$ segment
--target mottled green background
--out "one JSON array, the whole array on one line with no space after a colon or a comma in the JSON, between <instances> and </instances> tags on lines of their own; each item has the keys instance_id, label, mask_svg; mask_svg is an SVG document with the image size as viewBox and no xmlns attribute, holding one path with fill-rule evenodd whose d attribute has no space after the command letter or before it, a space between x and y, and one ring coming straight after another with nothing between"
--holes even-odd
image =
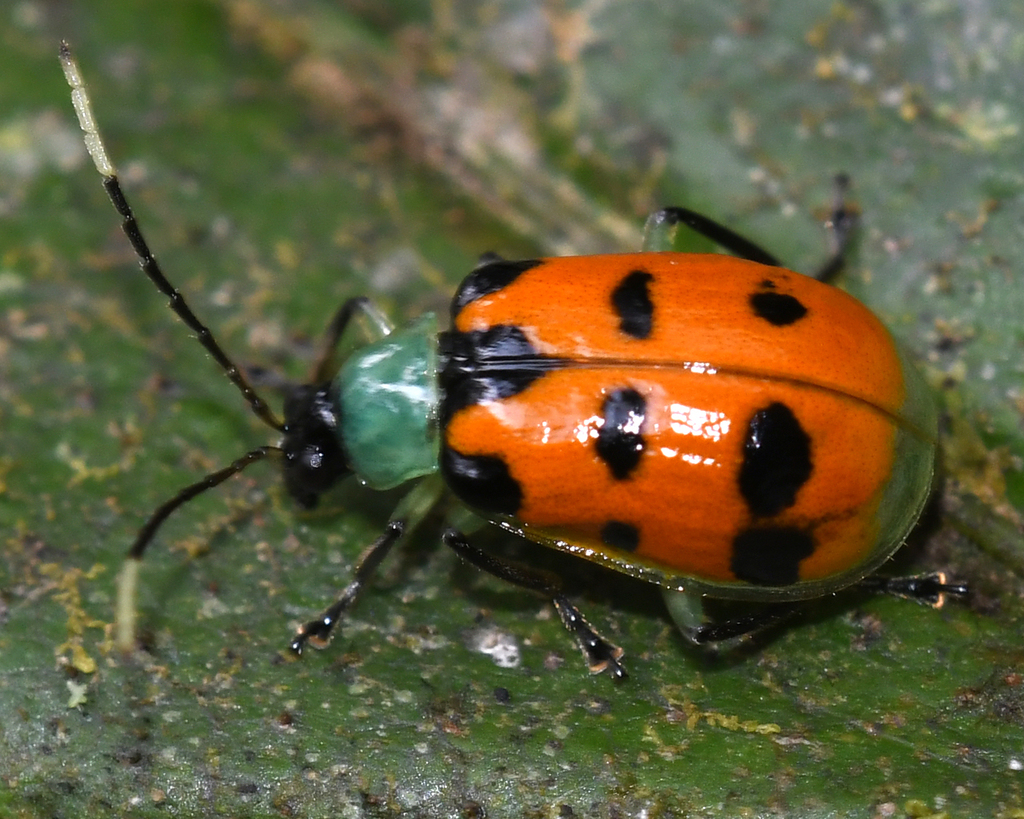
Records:
<instances>
[{"instance_id":1,"label":"mottled green background","mask_svg":"<svg viewBox=\"0 0 1024 819\"><path fill-rule=\"evenodd\" d=\"M4 536L0 607L0 814L7 816L829 816L1019 816L1024 808L1024 652L1021 641L1024 366L1024 202L1024 6L1017 2L495 2L140 2L24 2L0 8L0 524ZM635 249L645 212L667 202L714 213L804 271L821 257L832 173L849 171L864 218L850 270L840 283L875 309L920 361L943 407L945 482L898 570L949 568L976 588L972 602L935 611L897 600L836 595L752 651L715 660L683 646L651 588L516 545L522 556L568 572L587 615L625 648L632 678L623 686L589 676L545 602L477 575L439 547L431 524L373 585L330 649L290 664L279 659L293 626L329 600L399 497L346 488L315 514L297 515L270 467L256 468L171 520L142 571L141 619L151 652L126 661L108 645L114 577L124 550L148 511L181 486L269 438L138 271L81 144L55 54L61 36L74 44L122 178L164 267L239 359L300 377L336 303L367 292L400 321L439 308L482 250L514 255ZM487 627L519 643L521 665L503 669L471 645Z\"/></svg>"}]
</instances>

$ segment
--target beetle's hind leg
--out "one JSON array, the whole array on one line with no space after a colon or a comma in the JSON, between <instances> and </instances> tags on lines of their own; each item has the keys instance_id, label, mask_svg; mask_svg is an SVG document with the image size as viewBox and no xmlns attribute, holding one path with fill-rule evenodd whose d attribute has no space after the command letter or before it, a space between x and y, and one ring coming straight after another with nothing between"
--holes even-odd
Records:
<instances>
[{"instance_id":1,"label":"beetle's hind leg","mask_svg":"<svg viewBox=\"0 0 1024 819\"><path fill-rule=\"evenodd\" d=\"M711 614L706 609L707 598L695 593L665 589L663 596L669 612L684 638L694 646L712 646L718 649L727 650L742 641L746 642L787 621L801 609L801 603L739 604L730 606L730 601L713 601L719 605Z\"/></svg>"},{"instance_id":2,"label":"beetle's hind leg","mask_svg":"<svg viewBox=\"0 0 1024 819\"><path fill-rule=\"evenodd\" d=\"M599 673L607 670L617 682L629 676L620 661L624 651L599 634L587 621L575 605L565 596L560 578L556 575L496 556L471 544L461 532L449 528L443 535L443 542L465 560L482 570L512 584L535 591L550 597L563 623L575 639L587 662L591 673Z\"/></svg>"},{"instance_id":3,"label":"beetle's hind leg","mask_svg":"<svg viewBox=\"0 0 1024 819\"><path fill-rule=\"evenodd\" d=\"M741 613L708 618L704 598L697 594L665 590L664 597L670 614L685 639L693 645L727 648L742 640L749 640L787 621L805 605L806 601L785 602L756 605L741 603ZM924 575L904 577L869 576L857 582L852 588L872 593L887 594L916 601L936 608L942 607L948 598L964 598L970 593L967 584L950 580L945 573L938 572ZM716 601L727 610L730 601Z\"/></svg>"},{"instance_id":4,"label":"beetle's hind leg","mask_svg":"<svg viewBox=\"0 0 1024 819\"><path fill-rule=\"evenodd\" d=\"M874 575L864 578L856 584L857 588L874 593L882 593L913 600L935 608L941 608L949 597L964 598L970 594L967 583L951 581L943 571L929 574L903 577L891 577Z\"/></svg>"}]
</instances>

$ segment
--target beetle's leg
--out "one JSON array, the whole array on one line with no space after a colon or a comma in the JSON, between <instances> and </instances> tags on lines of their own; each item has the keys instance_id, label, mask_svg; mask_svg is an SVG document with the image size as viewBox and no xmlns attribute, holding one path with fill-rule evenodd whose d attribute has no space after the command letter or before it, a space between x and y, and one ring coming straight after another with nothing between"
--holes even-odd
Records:
<instances>
[{"instance_id":1,"label":"beetle's leg","mask_svg":"<svg viewBox=\"0 0 1024 819\"><path fill-rule=\"evenodd\" d=\"M389 335L393 329L393 325L380 309L366 297L354 297L345 301L333 316L320 343L320 349L308 383L318 385L331 381L338 370L338 347L348 328L361 316L365 321L360 323L362 341L371 342ZM244 369L253 385L274 390L287 396L301 385L276 371L257 365L249 365Z\"/></svg>"},{"instance_id":2,"label":"beetle's leg","mask_svg":"<svg viewBox=\"0 0 1024 819\"><path fill-rule=\"evenodd\" d=\"M676 229L681 224L685 225L739 257L751 261L773 266L781 266L780 261L757 244L706 216L685 208L669 207L652 213L648 218L644 228L643 251L668 251L673 249ZM845 196L849 186L849 177L845 174L838 174L834 181L834 200L832 212L826 226L829 232L831 251L830 255L813 276L820 281L828 281L837 275L843 268L845 257L856 222L856 213L845 205Z\"/></svg>"},{"instance_id":3,"label":"beetle's leg","mask_svg":"<svg viewBox=\"0 0 1024 819\"><path fill-rule=\"evenodd\" d=\"M320 649L327 645L334 627L340 616L352 606L365 585L395 544L399 542L406 532L405 520L395 519L388 522L383 533L362 555L353 574L353 578L333 604L326 609L318 618L307 622L299 629L290 645L290 650L299 656L307 642Z\"/></svg>"},{"instance_id":4,"label":"beetle's leg","mask_svg":"<svg viewBox=\"0 0 1024 819\"><path fill-rule=\"evenodd\" d=\"M473 545L456 529L448 529L443 536L443 542L461 557L478 568L507 582L541 593L551 599L563 623L575 639L587 662L591 673L599 673L608 670L616 681L623 680L628 676L620 660L624 652L598 633L587 621L580 612L564 595L560 578L554 574L501 558Z\"/></svg>"},{"instance_id":5,"label":"beetle's leg","mask_svg":"<svg viewBox=\"0 0 1024 819\"><path fill-rule=\"evenodd\" d=\"M768 604L756 607L748 613L733 617L729 616L718 619L706 619L701 595L666 590L664 595L668 609L684 637L694 645L705 645L752 637L785 621L802 607L802 602ZM884 593L915 600L937 608L943 606L948 596L961 598L970 593L965 583L951 582L943 572L919 576L895 577L871 576L855 583L855 588L874 593Z\"/></svg>"},{"instance_id":6,"label":"beetle's leg","mask_svg":"<svg viewBox=\"0 0 1024 819\"><path fill-rule=\"evenodd\" d=\"M337 348L343 335L356 316L360 314L368 321L369 327L364 327L365 341L374 341L389 335L394 329L393 325L386 315L367 297L354 297L345 301L335 314L328 326L323 340L320 354L310 383L321 384L332 379L335 374L336 364L335 359Z\"/></svg>"},{"instance_id":7,"label":"beetle's leg","mask_svg":"<svg viewBox=\"0 0 1024 819\"><path fill-rule=\"evenodd\" d=\"M845 174L837 174L834 180L834 197L832 211L826 225L829 235L831 254L814 275L817 280L827 282L836 276L844 267L846 254L857 222L857 212L847 207L845 199L850 183L849 177Z\"/></svg>"},{"instance_id":8,"label":"beetle's leg","mask_svg":"<svg viewBox=\"0 0 1024 819\"><path fill-rule=\"evenodd\" d=\"M646 252L653 251L665 251L673 249L675 233L678 225L683 224L739 257L751 261L772 266L783 266L777 258L754 242L740 235L710 218L689 209L678 207L667 207L651 214L645 223L642 250Z\"/></svg>"},{"instance_id":9,"label":"beetle's leg","mask_svg":"<svg viewBox=\"0 0 1024 819\"><path fill-rule=\"evenodd\" d=\"M856 584L857 588L876 593L883 593L914 600L939 609L945 604L947 597L965 598L970 593L967 583L952 582L943 571L924 575L904 577L895 577L871 576L863 579Z\"/></svg>"},{"instance_id":10,"label":"beetle's leg","mask_svg":"<svg viewBox=\"0 0 1024 819\"><path fill-rule=\"evenodd\" d=\"M758 610L756 614L708 623L683 631L684 637L695 645L705 645L724 642L740 638L751 638L786 621L798 611L799 606L795 604L774 604Z\"/></svg>"},{"instance_id":11,"label":"beetle's leg","mask_svg":"<svg viewBox=\"0 0 1024 819\"><path fill-rule=\"evenodd\" d=\"M384 532L361 556L353 573L353 578L333 603L317 618L306 623L299 628L289 647L292 652L299 656L307 643L317 648L325 647L340 616L354 604L362 590L391 550L406 536L415 530L436 503L443 489L440 479L435 476L428 476L413 488L398 505Z\"/></svg>"},{"instance_id":12,"label":"beetle's leg","mask_svg":"<svg viewBox=\"0 0 1024 819\"><path fill-rule=\"evenodd\" d=\"M760 605L742 604L737 615L732 617L732 610L728 609L715 617L708 617L704 607L704 598L699 594L664 589L663 596L673 620L686 640L692 644L700 646L724 643L742 638L751 638L784 622L800 610L800 603L775 603ZM719 605L729 605L719 600Z\"/></svg>"}]
</instances>

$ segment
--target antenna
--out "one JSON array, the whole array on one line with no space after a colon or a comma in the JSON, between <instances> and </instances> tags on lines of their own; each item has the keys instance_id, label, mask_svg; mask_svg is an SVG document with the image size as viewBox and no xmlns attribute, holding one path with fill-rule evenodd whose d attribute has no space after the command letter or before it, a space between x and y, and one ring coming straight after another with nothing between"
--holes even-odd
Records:
<instances>
[{"instance_id":1,"label":"antenna","mask_svg":"<svg viewBox=\"0 0 1024 819\"><path fill-rule=\"evenodd\" d=\"M114 166L111 162L97 127L83 79L66 41L61 41L60 58L64 73L71 90L72 102L84 135L84 142L97 170L103 178L103 184L115 208L122 218L122 229L132 245L143 271L162 293L169 298L169 305L176 314L196 335L198 341L216 361L233 384L238 388L256 416L273 429L283 431L284 425L251 386L238 368L223 350L210 331L195 315L180 292L168 281L151 251L140 229L133 212L123 192Z\"/></svg>"},{"instance_id":2,"label":"antenna","mask_svg":"<svg viewBox=\"0 0 1024 819\"><path fill-rule=\"evenodd\" d=\"M72 102L84 135L84 142L115 208L122 218L122 229L132 245L144 273L169 300L170 309L195 333L198 340L241 393L256 416L271 428L283 432L284 425L251 386L239 369L223 350L210 331L194 314L179 291L166 278L145 239L120 185L116 172L97 128L84 82L66 41L61 41L60 61L71 92ZM227 466L184 488L153 511L138 533L129 551L118 579L116 611L116 642L122 650L129 651L134 647L136 627L136 592L142 555L161 525L174 511L200 494L217 486L251 465L281 451L277 446L261 446L247 453Z\"/></svg>"}]
</instances>

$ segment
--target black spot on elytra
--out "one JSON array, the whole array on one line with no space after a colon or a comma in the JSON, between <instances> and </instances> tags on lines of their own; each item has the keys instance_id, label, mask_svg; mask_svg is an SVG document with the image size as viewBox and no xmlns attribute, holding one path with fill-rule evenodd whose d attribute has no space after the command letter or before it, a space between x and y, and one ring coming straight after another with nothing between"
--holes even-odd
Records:
<instances>
[{"instance_id":1,"label":"black spot on elytra","mask_svg":"<svg viewBox=\"0 0 1024 819\"><path fill-rule=\"evenodd\" d=\"M796 583L799 579L800 562L814 552L814 539L809 533L795 527L774 527L766 526L747 529L741 532L734 538L731 562L731 570L737 579L756 585L767 586L784 586Z\"/></svg>"},{"instance_id":2,"label":"black spot on elytra","mask_svg":"<svg viewBox=\"0 0 1024 819\"><path fill-rule=\"evenodd\" d=\"M541 264L543 260L531 260L509 261L496 256L487 255L481 258L481 263L462 281L453 298L451 305L451 316L453 320L465 306L482 297L498 291L512 283L523 273Z\"/></svg>"},{"instance_id":3,"label":"black spot on elytra","mask_svg":"<svg viewBox=\"0 0 1024 819\"><path fill-rule=\"evenodd\" d=\"M642 270L634 270L624 277L612 294L612 305L620 320L620 331L636 339L644 339L651 335L654 306L650 296L648 285L653 279L652 274Z\"/></svg>"},{"instance_id":4,"label":"black spot on elytra","mask_svg":"<svg viewBox=\"0 0 1024 819\"><path fill-rule=\"evenodd\" d=\"M533 382L547 373L564 366L562 360L542 356L532 345L520 328L506 325L498 325L484 330L464 333L448 332L439 335L439 348L441 363L439 380L443 395L439 416L442 428L446 426L455 413L466 407L487 401L496 401L516 395L528 388Z\"/></svg>"},{"instance_id":5,"label":"black spot on elytra","mask_svg":"<svg viewBox=\"0 0 1024 819\"><path fill-rule=\"evenodd\" d=\"M807 313L807 309L795 296L773 292L760 292L750 295L750 304L756 316L775 326L788 326L802 319Z\"/></svg>"},{"instance_id":6,"label":"black spot on elytra","mask_svg":"<svg viewBox=\"0 0 1024 819\"><path fill-rule=\"evenodd\" d=\"M641 430L646 410L646 401L636 390L628 388L615 391L608 395L602 406L603 422L595 443L598 456L605 462L615 479L622 480L628 478L639 462L645 445Z\"/></svg>"},{"instance_id":7,"label":"black spot on elytra","mask_svg":"<svg viewBox=\"0 0 1024 819\"><path fill-rule=\"evenodd\" d=\"M484 512L512 515L516 514L522 502L522 491L520 485L511 475L507 465L500 457L489 455L466 456L446 446L442 450L440 461L441 473L448 486L458 497L469 505Z\"/></svg>"},{"instance_id":8,"label":"black spot on elytra","mask_svg":"<svg viewBox=\"0 0 1024 819\"><path fill-rule=\"evenodd\" d=\"M640 533L637 527L628 523L613 520L608 522L602 527L600 535L603 543L608 546L619 551L631 553L638 549Z\"/></svg>"},{"instance_id":9,"label":"black spot on elytra","mask_svg":"<svg viewBox=\"0 0 1024 819\"><path fill-rule=\"evenodd\" d=\"M739 477L739 489L752 514L757 517L770 517L793 505L799 490L812 474L810 439L791 410L784 403L776 402L756 412L748 425Z\"/></svg>"}]
</instances>

